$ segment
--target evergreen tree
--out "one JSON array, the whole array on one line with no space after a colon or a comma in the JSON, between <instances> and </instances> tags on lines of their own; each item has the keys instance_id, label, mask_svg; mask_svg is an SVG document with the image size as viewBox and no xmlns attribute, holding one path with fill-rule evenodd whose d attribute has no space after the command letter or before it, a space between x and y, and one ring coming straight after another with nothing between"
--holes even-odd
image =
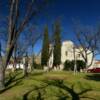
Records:
<instances>
[{"instance_id":1,"label":"evergreen tree","mask_svg":"<svg viewBox=\"0 0 100 100\"><path fill-rule=\"evenodd\" d=\"M43 66L47 66L48 61L49 57L49 40L48 27L46 25L44 31L43 44L41 58L41 65Z\"/></svg>"},{"instance_id":2,"label":"evergreen tree","mask_svg":"<svg viewBox=\"0 0 100 100\"><path fill-rule=\"evenodd\" d=\"M57 66L56 67L60 65L61 63L61 35L60 37L61 32L60 23L57 21L56 20L54 27L54 50L53 55L54 55L53 59L54 57L53 62L53 66Z\"/></svg>"}]
</instances>

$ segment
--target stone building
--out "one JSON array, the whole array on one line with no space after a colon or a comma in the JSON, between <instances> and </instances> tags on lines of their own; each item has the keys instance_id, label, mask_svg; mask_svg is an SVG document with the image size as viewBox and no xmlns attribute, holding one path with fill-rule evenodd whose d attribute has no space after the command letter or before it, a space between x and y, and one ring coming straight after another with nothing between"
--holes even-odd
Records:
<instances>
[{"instance_id":1,"label":"stone building","mask_svg":"<svg viewBox=\"0 0 100 100\"><path fill-rule=\"evenodd\" d=\"M76 59L77 60L83 60L84 62L84 60L80 53L80 49L83 49L80 47L77 48L77 46L76 48L73 42L69 40L66 41L64 41L62 42L61 51L61 62L60 69L63 69L64 66L63 66L66 60L70 60L71 61ZM54 46L50 45L51 56L50 57L48 64L49 67L51 68L53 64L53 47ZM87 58L88 60L88 66L91 62L92 58L92 53L88 54ZM93 66L95 60L93 58L93 62L91 66ZM90 52L90 50L86 51L89 52Z\"/></svg>"}]
</instances>

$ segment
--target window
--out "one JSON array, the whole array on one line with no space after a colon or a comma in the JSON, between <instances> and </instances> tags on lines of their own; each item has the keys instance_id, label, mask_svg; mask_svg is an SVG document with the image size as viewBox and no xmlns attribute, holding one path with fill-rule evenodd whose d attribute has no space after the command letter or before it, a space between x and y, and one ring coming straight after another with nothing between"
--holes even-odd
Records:
<instances>
[{"instance_id":1,"label":"window","mask_svg":"<svg viewBox=\"0 0 100 100\"><path fill-rule=\"evenodd\" d=\"M68 56L68 52L66 50L65 55Z\"/></svg>"},{"instance_id":2,"label":"window","mask_svg":"<svg viewBox=\"0 0 100 100\"><path fill-rule=\"evenodd\" d=\"M80 57L80 54L78 54L78 57Z\"/></svg>"}]
</instances>

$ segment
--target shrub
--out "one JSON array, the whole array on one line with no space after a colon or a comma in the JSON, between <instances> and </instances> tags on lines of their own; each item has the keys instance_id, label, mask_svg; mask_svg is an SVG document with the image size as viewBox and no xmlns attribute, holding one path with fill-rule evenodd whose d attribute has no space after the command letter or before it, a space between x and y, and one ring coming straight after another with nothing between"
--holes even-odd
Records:
<instances>
[{"instance_id":1,"label":"shrub","mask_svg":"<svg viewBox=\"0 0 100 100\"><path fill-rule=\"evenodd\" d=\"M66 60L64 64L64 70L74 70L74 63L75 63L73 59L72 61ZM79 69L84 69L86 64L85 63L83 60L78 60L76 62L78 72L79 71L81 70Z\"/></svg>"},{"instance_id":2,"label":"shrub","mask_svg":"<svg viewBox=\"0 0 100 100\"><path fill-rule=\"evenodd\" d=\"M77 66L77 70L80 71L80 69L84 69L86 65L84 61L82 60L77 60L76 62Z\"/></svg>"},{"instance_id":3,"label":"shrub","mask_svg":"<svg viewBox=\"0 0 100 100\"><path fill-rule=\"evenodd\" d=\"M42 68L41 64L34 63L34 68L37 69L43 69L43 66Z\"/></svg>"},{"instance_id":4,"label":"shrub","mask_svg":"<svg viewBox=\"0 0 100 100\"><path fill-rule=\"evenodd\" d=\"M64 64L64 70L73 70L73 62L68 60L66 60Z\"/></svg>"}]
</instances>

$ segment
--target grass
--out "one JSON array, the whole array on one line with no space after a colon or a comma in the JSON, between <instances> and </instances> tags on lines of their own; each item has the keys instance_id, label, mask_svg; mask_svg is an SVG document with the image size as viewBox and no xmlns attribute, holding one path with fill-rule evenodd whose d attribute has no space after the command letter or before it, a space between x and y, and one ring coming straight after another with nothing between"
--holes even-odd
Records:
<instances>
[{"instance_id":1,"label":"grass","mask_svg":"<svg viewBox=\"0 0 100 100\"><path fill-rule=\"evenodd\" d=\"M7 80L6 88L5 90L0 92L0 100L100 100L100 74L81 73L79 73L76 75L73 74L73 72L69 72L63 71L53 72L45 73L42 71L35 71L30 74L29 75L28 77L24 78L21 71L18 72L10 75L10 80Z\"/></svg>"}]
</instances>

